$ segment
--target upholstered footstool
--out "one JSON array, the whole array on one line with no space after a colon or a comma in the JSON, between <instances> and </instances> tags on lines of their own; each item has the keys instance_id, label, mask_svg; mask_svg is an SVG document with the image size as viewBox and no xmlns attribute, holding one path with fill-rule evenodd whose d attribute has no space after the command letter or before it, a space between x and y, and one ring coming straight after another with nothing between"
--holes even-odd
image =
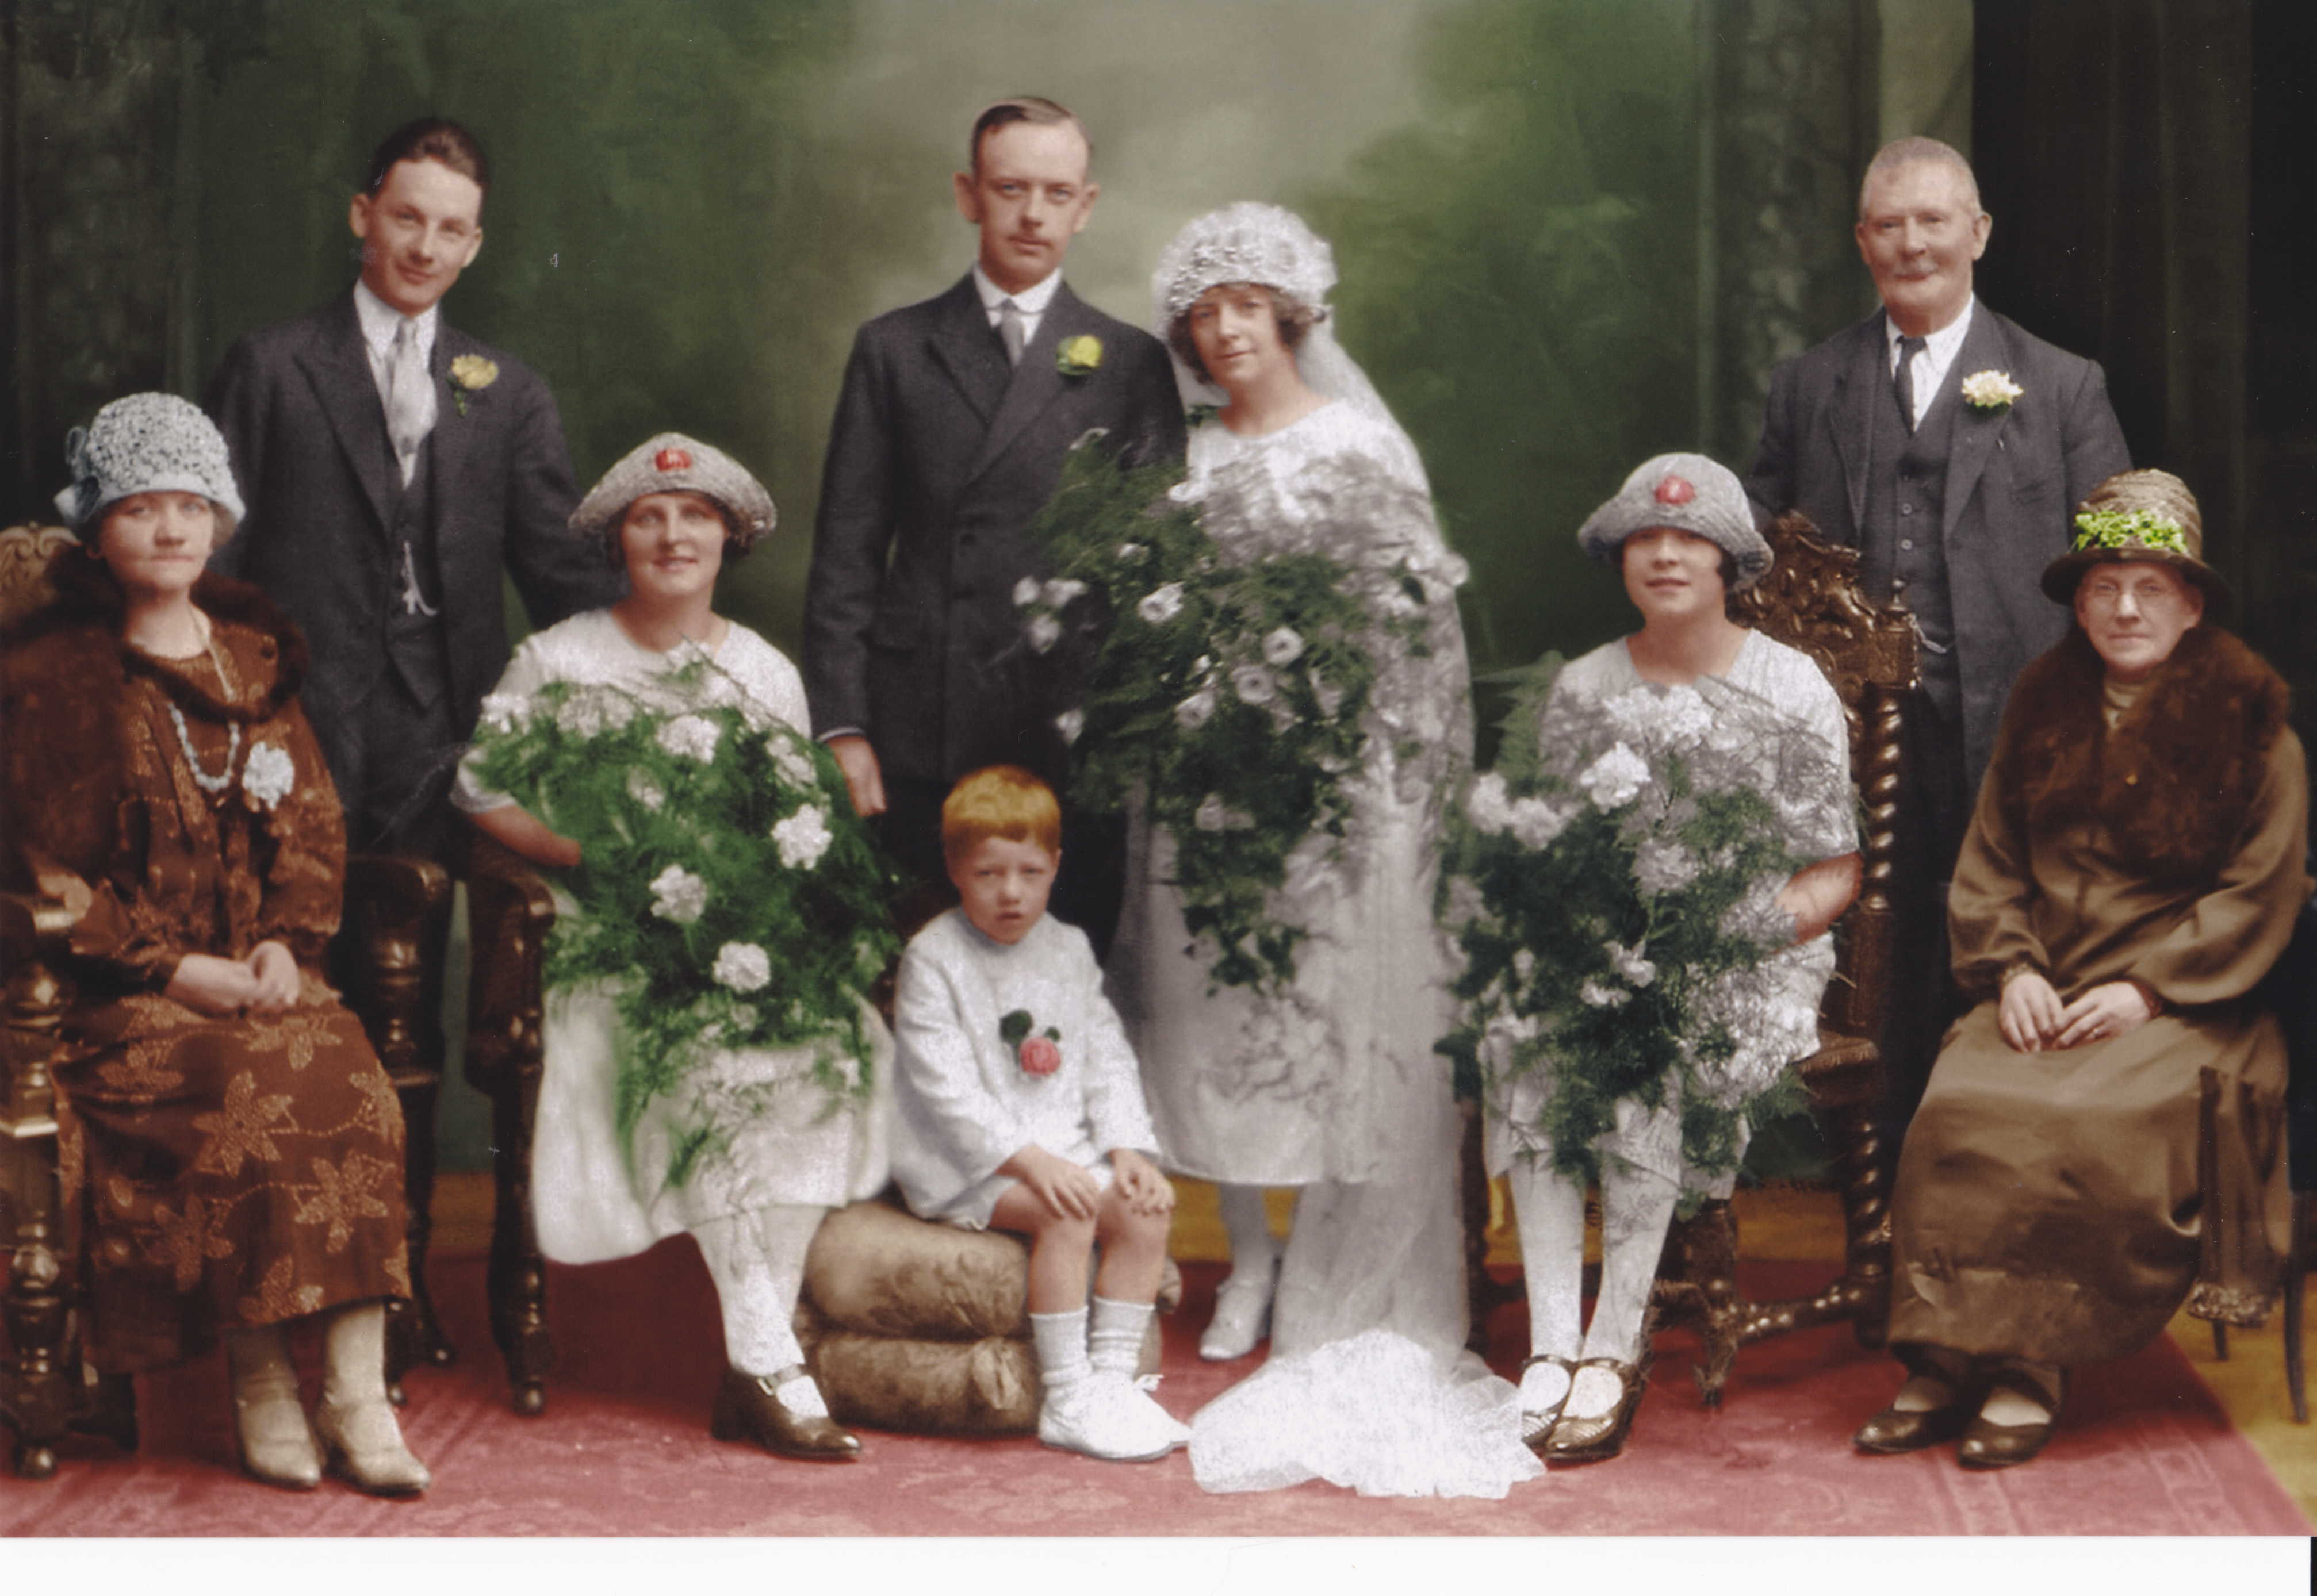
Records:
<instances>
[{"instance_id":1,"label":"upholstered footstool","mask_svg":"<svg viewBox=\"0 0 2317 1596\"><path fill-rule=\"evenodd\" d=\"M1008 1233L971 1231L918 1220L890 1200L856 1202L827 1217L811 1245L796 1321L798 1334L834 1416L845 1422L897 1431L979 1435L1025 1434L1035 1430L1041 1394L1026 1308L1027 1242ZM1171 1312L1182 1297L1181 1277L1170 1259L1157 1298L1160 1312ZM1141 1351L1141 1372L1156 1373L1159 1361L1159 1330L1154 1318Z\"/></svg>"}]
</instances>

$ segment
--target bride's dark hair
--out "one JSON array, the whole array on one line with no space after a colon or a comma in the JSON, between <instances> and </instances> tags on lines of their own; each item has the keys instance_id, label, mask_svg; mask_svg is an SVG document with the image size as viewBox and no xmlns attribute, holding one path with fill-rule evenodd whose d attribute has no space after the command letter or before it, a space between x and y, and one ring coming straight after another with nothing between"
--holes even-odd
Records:
<instances>
[{"instance_id":1,"label":"bride's dark hair","mask_svg":"<svg viewBox=\"0 0 2317 1596\"><path fill-rule=\"evenodd\" d=\"M1252 284L1263 290L1272 300L1283 346L1292 350L1299 346L1311 328L1325 318L1326 311L1310 306L1288 292L1271 284ZM1212 381L1199 355L1189 324L1194 304L1167 325L1165 341L1176 358L1203 380Z\"/></svg>"}]
</instances>

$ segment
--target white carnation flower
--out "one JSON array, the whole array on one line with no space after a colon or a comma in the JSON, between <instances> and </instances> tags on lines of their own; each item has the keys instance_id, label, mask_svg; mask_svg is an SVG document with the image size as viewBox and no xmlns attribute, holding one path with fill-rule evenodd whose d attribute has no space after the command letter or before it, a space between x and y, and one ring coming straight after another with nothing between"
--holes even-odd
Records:
<instances>
[{"instance_id":1,"label":"white carnation flower","mask_svg":"<svg viewBox=\"0 0 2317 1596\"><path fill-rule=\"evenodd\" d=\"M493 693L485 696L480 703L479 722L489 730L503 734L511 732L527 708L526 700L518 695Z\"/></svg>"},{"instance_id":2,"label":"white carnation flower","mask_svg":"<svg viewBox=\"0 0 2317 1596\"><path fill-rule=\"evenodd\" d=\"M1036 602L1041 593L1041 584L1035 577L1025 575L1018 581L1012 592L1012 601L1016 607L1027 607Z\"/></svg>"},{"instance_id":3,"label":"white carnation flower","mask_svg":"<svg viewBox=\"0 0 2317 1596\"><path fill-rule=\"evenodd\" d=\"M1057 578L1050 580L1043 585L1042 595L1046 605L1059 611L1088 591L1087 584L1077 579Z\"/></svg>"},{"instance_id":4,"label":"white carnation flower","mask_svg":"<svg viewBox=\"0 0 2317 1596\"><path fill-rule=\"evenodd\" d=\"M1033 651L1042 655L1049 651L1060 639L1062 630L1061 623L1054 615L1041 614L1033 618L1028 623L1025 629L1027 638Z\"/></svg>"},{"instance_id":5,"label":"white carnation flower","mask_svg":"<svg viewBox=\"0 0 2317 1596\"><path fill-rule=\"evenodd\" d=\"M1606 812L1629 803L1651 780L1649 763L1621 741L1590 765L1575 779L1597 809Z\"/></svg>"},{"instance_id":6,"label":"white carnation flower","mask_svg":"<svg viewBox=\"0 0 2317 1596\"><path fill-rule=\"evenodd\" d=\"M712 969L713 978L734 992L747 993L757 991L768 984L772 967L767 953L762 947L751 943L726 942L719 950Z\"/></svg>"},{"instance_id":7,"label":"white carnation flower","mask_svg":"<svg viewBox=\"0 0 2317 1596\"><path fill-rule=\"evenodd\" d=\"M1276 682L1271 672L1262 665L1249 664L1234 667L1231 673L1231 682L1235 695L1242 701L1255 707L1268 703L1277 695Z\"/></svg>"},{"instance_id":8,"label":"white carnation flower","mask_svg":"<svg viewBox=\"0 0 2317 1596\"><path fill-rule=\"evenodd\" d=\"M1262 651L1265 661L1276 667L1285 667L1300 657L1304 650L1304 642L1301 635L1289 627L1281 626L1265 636L1262 642Z\"/></svg>"},{"instance_id":9,"label":"white carnation flower","mask_svg":"<svg viewBox=\"0 0 2317 1596\"><path fill-rule=\"evenodd\" d=\"M1513 972L1516 979L1525 984L1533 977L1537 963L1535 954L1530 949L1523 948L1516 950L1512 962Z\"/></svg>"},{"instance_id":10,"label":"white carnation flower","mask_svg":"<svg viewBox=\"0 0 2317 1596\"><path fill-rule=\"evenodd\" d=\"M626 782L626 789L630 797L648 809L658 812L665 806L666 793L649 774L640 769L631 769Z\"/></svg>"},{"instance_id":11,"label":"white carnation flower","mask_svg":"<svg viewBox=\"0 0 2317 1596\"><path fill-rule=\"evenodd\" d=\"M653 915L678 924L689 924L697 921L704 911L708 894L703 878L673 863L662 870L650 883Z\"/></svg>"},{"instance_id":12,"label":"white carnation flower","mask_svg":"<svg viewBox=\"0 0 2317 1596\"><path fill-rule=\"evenodd\" d=\"M1229 811L1218 794L1210 793L1201 803L1194 814L1194 825L1200 830L1212 833L1222 831L1226 827Z\"/></svg>"},{"instance_id":13,"label":"white carnation flower","mask_svg":"<svg viewBox=\"0 0 2317 1596\"><path fill-rule=\"evenodd\" d=\"M1611 964L1619 976L1637 990L1650 986L1658 974L1656 966L1645 958L1641 948L1628 949L1612 940L1604 945Z\"/></svg>"},{"instance_id":14,"label":"white carnation flower","mask_svg":"<svg viewBox=\"0 0 2317 1596\"><path fill-rule=\"evenodd\" d=\"M767 739L767 750L780 775L793 785L807 787L818 786L819 771L811 757L791 735L776 734Z\"/></svg>"},{"instance_id":15,"label":"white carnation flower","mask_svg":"<svg viewBox=\"0 0 2317 1596\"><path fill-rule=\"evenodd\" d=\"M1704 698L1693 687L1677 686L1667 692L1659 701L1657 734L1660 745L1677 750L1687 750L1699 745L1713 728L1714 716Z\"/></svg>"},{"instance_id":16,"label":"white carnation flower","mask_svg":"<svg viewBox=\"0 0 2317 1596\"><path fill-rule=\"evenodd\" d=\"M1579 996L1588 1005L1598 1008L1614 1008L1623 1005L1632 994L1625 990L1606 986L1595 979L1588 978L1580 985Z\"/></svg>"},{"instance_id":17,"label":"white carnation flower","mask_svg":"<svg viewBox=\"0 0 2317 1596\"><path fill-rule=\"evenodd\" d=\"M1684 889L1697 878L1703 865L1695 853L1679 843L1651 837L1642 842L1636 849L1633 871L1636 881L1645 895L1654 898Z\"/></svg>"},{"instance_id":18,"label":"white carnation flower","mask_svg":"<svg viewBox=\"0 0 2317 1596\"><path fill-rule=\"evenodd\" d=\"M834 841L833 834L828 827L827 812L819 807L807 807L773 825L771 834L783 865L793 869L809 869L815 866Z\"/></svg>"},{"instance_id":19,"label":"white carnation flower","mask_svg":"<svg viewBox=\"0 0 2317 1596\"><path fill-rule=\"evenodd\" d=\"M1533 851L1544 849L1558 838L1578 812L1574 803L1528 797L1512 803L1507 818L1507 828L1523 846Z\"/></svg>"},{"instance_id":20,"label":"white carnation flower","mask_svg":"<svg viewBox=\"0 0 2317 1596\"><path fill-rule=\"evenodd\" d=\"M700 715L685 714L677 717L663 725L655 735L655 743L669 753L704 763L712 762L721 734L720 727L714 722Z\"/></svg>"},{"instance_id":21,"label":"white carnation flower","mask_svg":"<svg viewBox=\"0 0 2317 1596\"><path fill-rule=\"evenodd\" d=\"M1073 709L1055 717L1055 727L1067 745L1073 745L1083 733L1086 717L1082 709Z\"/></svg>"},{"instance_id":22,"label":"white carnation flower","mask_svg":"<svg viewBox=\"0 0 2317 1596\"><path fill-rule=\"evenodd\" d=\"M1186 731L1195 731L1212 718L1219 706L1217 696L1212 689L1203 689L1177 704L1174 713L1179 727Z\"/></svg>"},{"instance_id":23,"label":"white carnation flower","mask_svg":"<svg viewBox=\"0 0 2317 1596\"><path fill-rule=\"evenodd\" d=\"M1502 775L1492 771L1479 778L1473 784L1465 804L1467 816L1477 829L1487 834L1502 834L1511 828L1512 810L1506 781Z\"/></svg>"},{"instance_id":24,"label":"white carnation flower","mask_svg":"<svg viewBox=\"0 0 2317 1596\"><path fill-rule=\"evenodd\" d=\"M262 743L251 746L241 775L244 792L269 812L293 789L295 780L294 765L287 749L276 744Z\"/></svg>"},{"instance_id":25,"label":"white carnation flower","mask_svg":"<svg viewBox=\"0 0 2317 1596\"><path fill-rule=\"evenodd\" d=\"M1183 584L1179 582L1170 582L1152 591L1138 603L1137 613L1146 623L1155 626L1164 625L1181 613L1185 602Z\"/></svg>"}]
</instances>

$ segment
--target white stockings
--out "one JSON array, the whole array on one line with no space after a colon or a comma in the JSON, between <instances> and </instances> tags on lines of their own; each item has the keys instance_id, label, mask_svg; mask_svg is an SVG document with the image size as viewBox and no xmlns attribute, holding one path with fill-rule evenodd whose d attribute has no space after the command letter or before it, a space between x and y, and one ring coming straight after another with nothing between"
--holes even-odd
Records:
<instances>
[{"instance_id":1,"label":"white stockings","mask_svg":"<svg viewBox=\"0 0 2317 1596\"><path fill-rule=\"evenodd\" d=\"M1679 1191L1676 1183L1611 1156L1602 1160L1603 1262L1601 1286L1590 1326L1579 1342L1584 1238L1584 1190L1576 1181L1552 1169L1547 1155L1516 1156L1507 1171L1519 1233L1531 1318L1533 1354L1635 1362L1641 1354L1646 1310ZM1607 1413L1622 1394L1622 1382L1606 1369L1580 1369L1567 1410L1575 1417L1594 1417ZM1544 1413L1558 1400L1568 1377L1550 1363L1529 1368L1522 1384L1522 1410Z\"/></svg>"},{"instance_id":2,"label":"white stockings","mask_svg":"<svg viewBox=\"0 0 2317 1596\"><path fill-rule=\"evenodd\" d=\"M729 1361L732 1368L750 1376L772 1376L803 1364L803 1352L794 1334L793 1319L810 1243L827 1209L814 1205L773 1205L747 1212L705 1220L692 1230L717 1289ZM791 1391L792 1380L778 1393L789 1407L807 1416L826 1416L806 1411L820 1404L818 1392Z\"/></svg>"}]
</instances>

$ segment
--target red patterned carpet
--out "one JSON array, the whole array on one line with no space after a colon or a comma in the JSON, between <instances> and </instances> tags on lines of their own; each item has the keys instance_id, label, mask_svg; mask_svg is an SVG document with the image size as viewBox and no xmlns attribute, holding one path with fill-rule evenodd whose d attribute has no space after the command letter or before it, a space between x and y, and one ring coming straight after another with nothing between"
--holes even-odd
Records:
<instances>
[{"instance_id":1,"label":"red patterned carpet","mask_svg":"<svg viewBox=\"0 0 2317 1596\"><path fill-rule=\"evenodd\" d=\"M447 1259L435 1273L462 1362L447 1373L414 1375L407 1428L440 1483L418 1502L372 1502L332 1482L304 1496L257 1486L233 1470L221 1360L214 1359L144 1383L142 1451L126 1458L101 1441L76 1442L58 1479L40 1485L0 1480L0 1535L738 1535L741 1536L1364 1535L2307 1534L2311 1529L2168 1339L2082 1379L2061 1433L2035 1466L1996 1475L1965 1474L1946 1453L1865 1459L1847 1449L1847 1433L1894 1388L1893 1366L1835 1328L1765 1344L1742 1354L1722 1412L1704 1410L1688 1377L1687 1341L1668 1336L1632 1448L1621 1460L1530 1481L1502 1502L1363 1500L1322 1485L1244 1497L1200 1493L1182 1453L1149 1466L1105 1465L1043 1449L1034 1440L968 1441L868 1433L865 1458L852 1466L799 1465L707 1437L705 1421L721 1352L708 1280L687 1241L619 1264L555 1271L551 1304L562 1361L542 1418L515 1418L482 1319L480 1261ZM1215 1270L1194 1266L1185 1311L1169 1328L1164 1402L1185 1415L1250 1367L1202 1365L1194 1344L1212 1297ZM1490 1324L1499 1356L1525 1345L1522 1309L1510 1306Z\"/></svg>"}]
</instances>

